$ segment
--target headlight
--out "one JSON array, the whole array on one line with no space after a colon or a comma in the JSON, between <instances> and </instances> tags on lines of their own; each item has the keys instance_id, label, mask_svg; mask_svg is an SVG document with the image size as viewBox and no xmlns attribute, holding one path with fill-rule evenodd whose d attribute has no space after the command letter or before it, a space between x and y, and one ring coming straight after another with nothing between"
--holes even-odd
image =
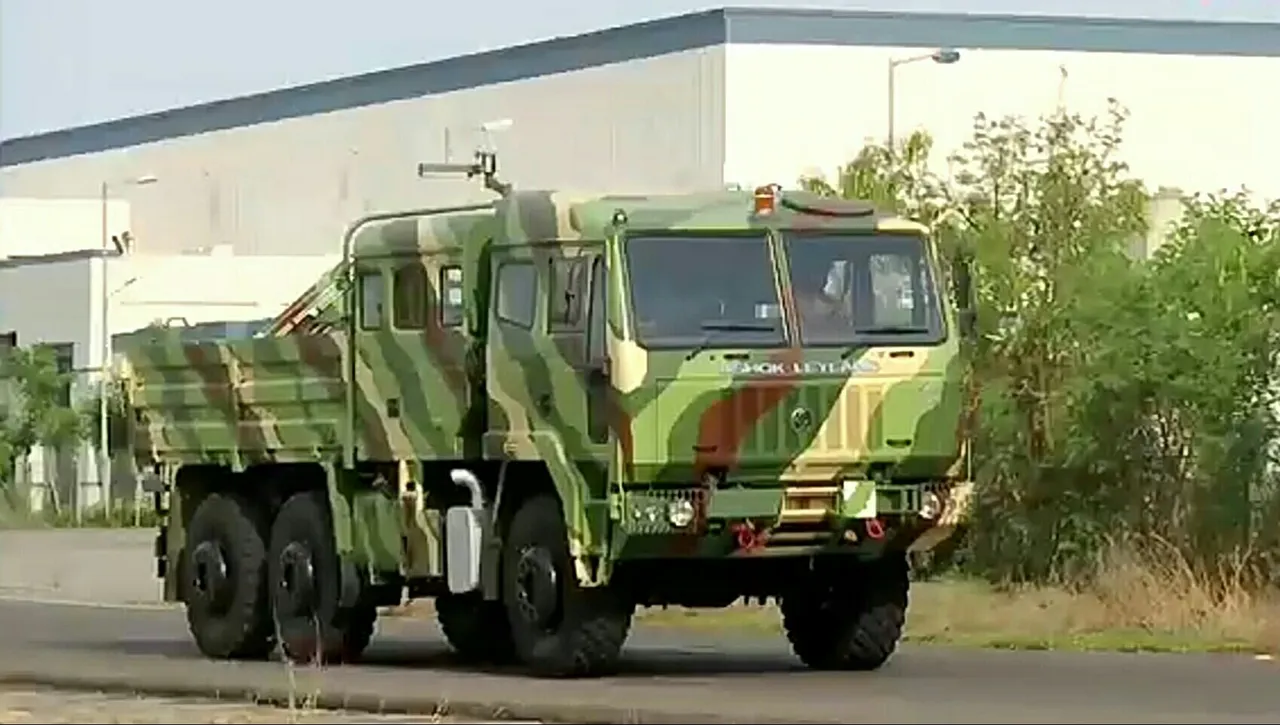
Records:
<instances>
[{"instance_id":1,"label":"headlight","mask_svg":"<svg viewBox=\"0 0 1280 725\"><path fill-rule=\"evenodd\" d=\"M696 513L693 503L684 499L675 501L668 503L667 512L668 519L671 525L676 528L684 528L690 525L694 520Z\"/></svg>"},{"instance_id":2,"label":"headlight","mask_svg":"<svg viewBox=\"0 0 1280 725\"><path fill-rule=\"evenodd\" d=\"M923 519L933 519L940 515L942 511L943 505L942 499L935 492L927 492L922 496L919 514Z\"/></svg>"}]
</instances>

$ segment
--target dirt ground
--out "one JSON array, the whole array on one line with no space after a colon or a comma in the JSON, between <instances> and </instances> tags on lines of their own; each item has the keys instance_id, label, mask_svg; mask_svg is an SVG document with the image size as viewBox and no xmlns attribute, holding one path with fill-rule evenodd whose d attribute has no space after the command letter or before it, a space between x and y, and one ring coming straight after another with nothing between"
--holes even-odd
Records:
<instances>
[{"instance_id":1,"label":"dirt ground","mask_svg":"<svg viewBox=\"0 0 1280 725\"><path fill-rule=\"evenodd\" d=\"M482 722L435 716L375 715L364 713L322 711L300 708L296 710L223 701L145 697L0 686L0 724L9 725L23 723L61 723L81 725L118 724L188 724L323 723L361 725L373 723L477 723Z\"/></svg>"}]
</instances>

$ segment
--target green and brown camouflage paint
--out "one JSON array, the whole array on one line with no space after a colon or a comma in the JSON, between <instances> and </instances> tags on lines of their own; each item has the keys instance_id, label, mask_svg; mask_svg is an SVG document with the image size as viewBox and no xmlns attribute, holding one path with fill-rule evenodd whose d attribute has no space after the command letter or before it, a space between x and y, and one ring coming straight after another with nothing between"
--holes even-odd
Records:
<instances>
[{"instance_id":1,"label":"green and brown camouflage paint","mask_svg":"<svg viewBox=\"0 0 1280 725\"><path fill-rule=\"evenodd\" d=\"M369 462L396 464L411 478L423 461L535 461L545 465L565 507L572 554L601 556L606 564L595 574L579 567L584 584L607 580L610 561L623 558L680 555L736 555L718 524L744 520L797 525L798 553L849 543L832 536L874 496L880 515L909 514L918 509L923 492L936 489L948 503L942 519L915 529L902 545L934 545L955 526L968 494L961 415L963 375L954 304L938 294L949 333L940 344L922 347L711 349L690 358L688 350L645 350L634 339L623 241L628 233L827 230L853 234L927 234L918 224L874 213L846 214L831 202L793 193L770 215L755 214L750 192L640 197L516 190L488 205L372 224L354 234L344 259L277 319L267 336L250 340L186 344L162 335L127 352L135 414L134 451L140 467L173 473L191 464L214 464L234 470L271 463L320 463L332 474ZM439 520L419 499L401 518L380 506L334 501L339 549L369 564L423 574L440 572ZM532 262L539 281L531 328L499 319L491 290L496 268ZM589 299L595 275L607 280L607 357L594 361L588 348ZM679 531L651 514L680 497L697 502L698 517L691 531ZM785 263L774 255L787 325L796 325ZM383 305L375 326L361 314L366 285L378 285ZM801 407L811 413L812 425L797 428L790 419ZM394 546L402 534L426 542L419 548ZM575 299L561 307L563 286L571 284ZM331 483L331 495L351 499L351 491ZM738 485L706 485L712 474ZM851 489L844 483L881 481Z\"/></svg>"}]
</instances>

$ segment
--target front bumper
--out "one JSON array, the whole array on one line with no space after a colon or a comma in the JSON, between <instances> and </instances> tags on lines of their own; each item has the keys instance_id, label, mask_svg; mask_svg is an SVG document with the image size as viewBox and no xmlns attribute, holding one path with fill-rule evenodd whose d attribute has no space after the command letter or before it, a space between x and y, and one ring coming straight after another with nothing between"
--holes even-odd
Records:
<instances>
[{"instance_id":1,"label":"front bumper","mask_svg":"<svg viewBox=\"0 0 1280 725\"><path fill-rule=\"evenodd\" d=\"M726 556L813 553L824 551L868 552L889 547L921 551L931 549L952 536L968 517L973 484L961 480L900 484L863 480L837 482L791 483L784 487L685 487L630 490L611 496L611 513L616 525L613 551L620 558L642 558L656 556Z\"/></svg>"}]
</instances>

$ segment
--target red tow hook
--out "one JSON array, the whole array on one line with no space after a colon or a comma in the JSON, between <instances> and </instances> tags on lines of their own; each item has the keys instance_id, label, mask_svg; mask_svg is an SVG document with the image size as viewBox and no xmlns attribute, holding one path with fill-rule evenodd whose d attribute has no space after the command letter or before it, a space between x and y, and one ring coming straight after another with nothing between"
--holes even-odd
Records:
<instances>
[{"instance_id":1,"label":"red tow hook","mask_svg":"<svg viewBox=\"0 0 1280 725\"><path fill-rule=\"evenodd\" d=\"M875 540L879 540L883 538L885 534L885 530L883 524L877 519L873 518L866 521L866 533L869 538Z\"/></svg>"},{"instance_id":2,"label":"red tow hook","mask_svg":"<svg viewBox=\"0 0 1280 725\"><path fill-rule=\"evenodd\" d=\"M733 530L738 548L746 553L750 553L763 548L767 540L767 531L757 530L751 522L742 522L734 525Z\"/></svg>"}]
</instances>

